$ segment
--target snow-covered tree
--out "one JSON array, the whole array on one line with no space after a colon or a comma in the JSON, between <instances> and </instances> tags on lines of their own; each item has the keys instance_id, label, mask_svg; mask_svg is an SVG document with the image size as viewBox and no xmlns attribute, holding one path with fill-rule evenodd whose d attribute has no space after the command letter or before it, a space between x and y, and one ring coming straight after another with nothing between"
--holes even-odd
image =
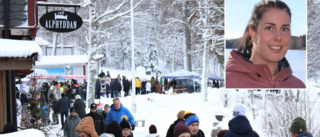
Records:
<instances>
[{"instance_id":1,"label":"snow-covered tree","mask_svg":"<svg viewBox=\"0 0 320 137\"><path fill-rule=\"evenodd\" d=\"M123 17L130 13L130 8L128 8L129 4L127 0L123 0L120 4L116 3L112 3L115 5L110 6L110 9L106 9L99 11L96 9L102 9L96 7L108 5L109 4L100 4L107 1L91 0L86 0L83 6L88 6L89 8L89 17L88 21L89 27L89 35L87 39L89 48L88 51L88 83L87 92L88 90L87 97L88 101L86 102L89 104L93 103L95 98L95 89L95 78L96 72L94 56L95 56L98 50L105 46L110 45L107 41L108 32L110 28L110 26L116 26L115 20L119 18ZM141 2L141 1L136 4L135 9ZM101 39L105 39L106 40L101 40Z\"/></svg>"},{"instance_id":2,"label":"snow-covered tree","mask_svg":"<svg viewBox=\"0 0 320 137\"><path fill-rule=\"evenodd\" d=\"M308 132L312 133L316 137L320 136L319 126L320 126L318 121L320 120L319 111L320 109L318 104L317 106L316 100L319 100L319 97L316 92L312 92L304 90L284 90L280 92L283 94L266 94L266 99L265 101L263 117L264 123L264 133L270 137L291 137L289 129L293 120L298 117L305 119Z\"/></svg>"},{"instance_id":3,"label":"snow-covered tree","mask_svg":"<svg viewBox=\"0 0 320 137\"><path fill-rule=\"evenodd\" d=\"M320 56L318 51L320 51L320 46L319 48L320 42L319 38L320 36L320 18L316 15L319 15L320 13L319 7L320 7L319 1L315 0L308 0L308 9L307 7L308 15L308 41L307 39L308 47L308 55L307 53L308 59L307 65L308 71L308 78L316 78L319 76L320 62Z\"/></svg>"},{"instance_id":4,"label":"snow-covered tree","mask_svg":"<svg viewBox=\"0 0 320 137\"><path fill-rule=\"evenodd\" d=\"M198 17L196 13L194 16L198 18L195 23L194 29L197 33L199 37L201 37L200 41L203 48L199 48L203 51L202 62L202 89L201 89L204 95L204 100L207 101L207 90L209 71L209 49L216 51L221 53L219 54L223 54L224 32L223 34L224 24L224 1L222 0L209 1L205 0L198 0L198 8L195 12L199 12Z\"/></svg>"}]
</instances>

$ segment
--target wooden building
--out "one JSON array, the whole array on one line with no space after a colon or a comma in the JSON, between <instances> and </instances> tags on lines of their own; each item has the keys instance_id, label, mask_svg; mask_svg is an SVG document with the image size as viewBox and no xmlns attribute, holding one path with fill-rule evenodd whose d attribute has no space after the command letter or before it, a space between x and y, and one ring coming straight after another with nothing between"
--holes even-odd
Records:
<instances>
[{"instance_id":1,"label":"wooden building","mask_svg":"<svg viewBox=\"0 0 320 137\"><path fill-rule=\"evenodd\" d=\"M36 61L41 58L41 53L42 51L39 45L35 41L18 40L0 39L0 68L0 106L1 110L0 115L0 132L2 132L3 126L7 123L13 123L17 125L16 106L16 100L15 87L16 79L20 79L31 73L31 69L32 69Z\"/></svg>"}]
</instances>

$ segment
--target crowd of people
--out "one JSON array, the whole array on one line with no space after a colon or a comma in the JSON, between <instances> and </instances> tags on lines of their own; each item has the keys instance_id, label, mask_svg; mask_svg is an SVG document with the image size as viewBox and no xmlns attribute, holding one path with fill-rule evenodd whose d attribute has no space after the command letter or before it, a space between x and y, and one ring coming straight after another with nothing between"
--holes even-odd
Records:
<instances>
[{"instance_id":1,"label":"crowd of people","mask_svg":"<svg viewBox=\"0 0 320 137\"><path fill-rule=\"evenodd\" d=\"M108 70L106 75L102 69L100 73L101 74L99 74L95 84L95 98L99 100L101 96L108 98L120 97L121 93L122 90L124 93L124 97L128 96L129 95L133 93L129 93L132 86L132 80L127 79L126 75L121 77L119 73L116 78L111 78L111 75ZM135 85L136 95L140 94L159 93L164 93L164 90L166 90L172 87L174 88L177 84L174 79L170 81L167 80L169 79L164 79L152 76L150 80L144 79L139 79L139 77L136 77L134 81Z\"/></svg>"},{"instance_id":2,"label":"crowd of people","mask_svg":"<svg viewBox=\"0 0 320 137\"><path fill-rule=\"evenodd\" d=\"M69 137L99 137L134 137L133 132L135 129L135 121L133 116L127 108L123 106L118 96L118 91L110 92L113 99L113 103L110 107L107 103L101 112L97 111L97 104L94 103L90 104L90 112L86 114L85 96L86 82L82 85L75 80L71 80L71 82L59 82L54 81L49 84L43 83L40 89L39 99L42 106L49 105L53 109L51 124L59 124L58 115L60 113L60 118L61 128L64 132L64 136ZM169 126L165 137L205 137L204 132L199 127L200 123L199 118L196 114L191 112L182 110L177 115L177 119ZM229 122L229 129L221 130L212 136L223 137L240 137L244 136L249 137L259 137L258 133L253 130L248 119L246 117L246 109L242 106L238 106L234 108L233 117ZM290 133L292 137L313 137L306 129L306 123L304 119L299 117L294 119L290 128ZM156 92L157 87L152 91L151 81L153 81L157 84L161 85L162 79L159 81L153 77L149 80L141 82L137 77L135 80L137 94ZM27 93L22 92L20 98L23 110L28 110L23 107L30 103ZM146 137L158 137L156 125L152 124L149 128L149 133ZM15 127L10 124L4 127L6 128L3 133L7 133L17 131ZM121 81L120 75L109 85L114 86L117 82ZM27 126L29 121L21 120L20 126ZM103 70L100 74L101 78L99 82L106 76L110 76L111 74L103 75ZM23 113L22 118L28 119L28 113L27 111ZM127 82L130 83L123 75L122 79L124 83L122 85ZM174 83L174 79L169 83ZM101 92L97 94L100 96ZM104 94L108 97L107 93Z\"/></svg>"},{"instance_id":3,"label":"crowd of people","mask_svg":"<svg viewBox=\"0 0 320 137\"><path fill-rule=\"evenodd\" d=\"M135 130L135 123L134 118L129 110L122 105L119 98L114 98L111 107L107 103L104 107L104 111L100 112L102 113L97 112L97 104L93 103L90 106L90 112L82 118L80 118L77 112L79 112L74 106L69 109L70 114L63 123L63 129L65 137L126 137L132 137L135 135L131 132ZM168 126L166 137L205 137L204 133L199 127L199 117L194 113L187 111L182 110L177 113L177 118L172 124ZM254 131L249 121L246 116L246 109L242 106L236 106L233 111L233 118L228 122L229 129L220 130L212 137L259 137L258 133ZM302 117L298 117L293 120L289 130L291 137L313 137L312 134L307 131L306 121ZM4 134L18 131L17 126L11 123L7 123L4 127L2 134ZM145 137L161 137L158 133L155 124L151 124L149 127L149 134Z\"/></svg>"}]
</instances>

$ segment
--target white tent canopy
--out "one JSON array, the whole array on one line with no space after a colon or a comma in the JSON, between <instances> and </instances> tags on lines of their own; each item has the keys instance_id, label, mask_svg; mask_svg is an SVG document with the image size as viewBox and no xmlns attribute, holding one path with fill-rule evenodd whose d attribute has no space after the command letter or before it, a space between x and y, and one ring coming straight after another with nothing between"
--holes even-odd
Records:
<instances>
[{"instance_id":1,"label":"white tent canopy","mask_svg":"<svg viewBox=\"0 0 320 137\"><path fill-rule=\"evenodd\" d=\"M191 72L186 70L180 69L182 70L178 70L174 72L170 73L166 75L161 76L164 78L193 78L200 79L200 75L194 72Z\"/></svg>"},{"instance_id":2,"label":"white tent canopy","mask_svg":"<svg viewBox=\"0 0 320 137\"><path fill-rule=\"evenodd\" d=\"M164 75L161 77L166 78L171 78L169 79L178 78L192 78L193 82L193 87L195 92L195 80L193 79L199 79L200 82L200 77L201 79L200 75L194 72L191 72L186 70L180 69L182 70L178 70L172 73L166 74L168 75Z\"/></svg>"}]
</instances>

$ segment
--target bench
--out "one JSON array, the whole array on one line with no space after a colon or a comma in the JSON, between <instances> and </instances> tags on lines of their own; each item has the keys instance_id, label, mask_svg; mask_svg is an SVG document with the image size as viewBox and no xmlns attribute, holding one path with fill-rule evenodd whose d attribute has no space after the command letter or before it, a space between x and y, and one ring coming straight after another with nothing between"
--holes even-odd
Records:
<instances>
[{"instance_id":1,"label":"bench","mask_svg":"<svg viewBox=\"0 0 320 137\"><path fill-rule=\"evenodd\" d=\"M180 91L183 93L186 93L187 88L175 88L174 90L177 94L179 90Z\"/></svg>"},{"instance_id":2,"label":"bench","mask_svg":"<svg viewBox=\"0 0 320 137\"><path fill-rule=\"evenodd\" d=\"M142 123L142 127L146 126L145 125L145 121L146 121L145 117L146 116L140 113L132 113L132 114L134 118L136 128L139 124L137 123L141 122Z\"/></svg>"},{"instance_id":3,"label":"bench","mask_svg":"<svg viewBox=\"0 0 320 137\"><path fill-rule=\"evenodd\" d=\"M135 120L135 126L138 126L138 122L141 122L142 123L142 127L146 126L145 125L145 120L143 119L138 119L140 120Z\"/></svg>"}]
</instances>

